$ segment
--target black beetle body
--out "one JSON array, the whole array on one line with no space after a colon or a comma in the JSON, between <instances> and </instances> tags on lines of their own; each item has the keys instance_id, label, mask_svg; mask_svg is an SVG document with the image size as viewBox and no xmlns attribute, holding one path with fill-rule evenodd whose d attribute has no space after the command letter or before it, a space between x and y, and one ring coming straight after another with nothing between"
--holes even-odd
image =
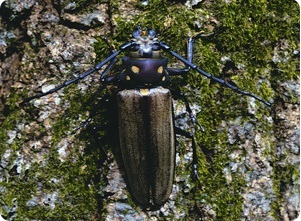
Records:
<instances>
[{"instance_id":1,"label":"black beetle body","mask_svg":"<svg viewBox=\"0 0 301 221\"><path fill-rule=\"evenodd\" d=\"M137 27L133 32L133 39L120 46L118 51L114 51L105 59L84 73L80 74L77 78L67 81L55 88L45 93L38 94L32 97L25 99L23 103L55 92L65 87L82 79L99 70L105 65L109 63L101 75L101 81L105 84L113 84L123 89L117 94L117 98L119 121L119 126L120 146L126 172L129 183L129 187L135 200L142 206L160 206L167 200L172 190L173 180L175 168L175 133L180 134L192 139L193 157L192 163L194 176L198 179L196 152L196 145L193 134L182 130L174 126L173 117L171 92L175 93L183 99L186 104L186 108L193 123L203 129L197 121L190 108L187 99L183 93L166 89L160 86L167 86L171 76L187 74L192 69L204 76L220 84L233 90L238 93L252 97L260 101L269 106L271 105L254 94L240 89L235 85L228 82L222 79L215 77L201 69L192 63L194 39L200 35L188 39L187 60L175 52L171 50L170 46L158 40L153 30L143 31ZM185 64L187 68L180 69L167 67L167 59L161 56L162 51L167 52ZM110 76L106 76L115 64L120 53L126 51L130 53L122 59L122 66L117 74Z\"/></svg>"},{"instance_id":2,"label":"black beetle body","mask_svg":"<svg viewBox=\"0 0 301 221\"><path fill-rule=\"evenodd\" d=\"M141 88L146 88L157 85L162 84L169 81L169 76L167 72L166 73L167 60L166 58L160 59L154 59L148 58L142 59L138 59L127 57L122 58L124 68L119 77L120 81L126 81L126 87Z\"/></svg>"}]
</instances>

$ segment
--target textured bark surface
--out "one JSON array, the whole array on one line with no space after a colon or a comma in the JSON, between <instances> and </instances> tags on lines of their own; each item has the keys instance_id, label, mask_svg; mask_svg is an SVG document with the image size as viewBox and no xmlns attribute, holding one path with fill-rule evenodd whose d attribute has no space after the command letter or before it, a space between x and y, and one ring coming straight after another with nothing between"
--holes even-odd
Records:
<instances>
[{"instance_id":1,"label":"textured bark surface","mask_svg":"<svg viewBox=\"0 0 301 221\"><path fill-rule=\"evenodd\" d=\"M229 0L209 1L150 1L126 0L114 1L6 0L0 6L0 211L0 220L183 220L294 220L299 214L299 119L299 5L293 1L233 1ZM196 40L194 63L214 75L235 83L240 87L258 95L272 103L270 108L250 98L236 94L192 72L186 77L175 77L171 83L171 88L185 92L205 132L196 131L196 140L198 144L198 169L200 176L200 183L193 181L191 175L192 150L190 140L177 136L176 170L172 193L168 200L158 211L144 211L132 201L126 185L118 144L114 88L102 87L97 73L53 94L34 100L25 105L20 105L23 99L47 91L87 70L110 53L105 37L114 49L129 40L132 29L138 25L153 28L160 33L160 39L172 46L175 51L185 55L185 36L203 32L201 39ZM176 124L184 129L190 130L189 119L182 101L175 101ZM169 66L175 67L183 65L169 57Z\"/></svg>"}]
</instances>

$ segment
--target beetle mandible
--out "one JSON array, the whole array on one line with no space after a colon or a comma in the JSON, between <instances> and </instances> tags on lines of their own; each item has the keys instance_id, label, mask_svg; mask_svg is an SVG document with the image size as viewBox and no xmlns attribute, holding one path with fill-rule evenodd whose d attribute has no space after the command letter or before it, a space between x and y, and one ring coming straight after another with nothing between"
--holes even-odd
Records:
<instances>
[{"instance_id":1,"label":"beetle mandible","mask_svg":"<svg viewBox=\"0 0 301 221\"><path fill-rule=\"evenodd\" d=\"M172 93L179 95L185 102L187 111L193 123L203 129L192 112L189 106L187 99L183 93L167 89L170 77L177 75L183 75L188 73L191 69L208 78L243 95L249 96L269 106L270 104L259 97L249 92L242 90L235 85L224 80L213 76L198 67L192 63L193 53L193 43L197 36L188 39L187 55L187 59L172 50L166 43L159 41L154 30L151 29L145 30L138 27L132 33L133 38L119 47L119 50L113 52L107 57L91 69L47 92L39 94L24 100L23 103L55 92L86 77L99 70L104 66L108 64L100 76L102 83L106 85L110 84L118 86L121 90L118 92L117 97L119 124L119 139L121 152L132 196L140 206L160 206L167 200L172 190L173 180L175 168L175 133L180 134L192 139L193 157L192 163L194 176L198 178L197 170L196 143L192 134L174 126L173 118L172 97ZM161 52L168 52L187 66L181 69L167 67L167 58L161 56ZM111 76L107 75L117 62L117 56L122 52L128 52L128 56L123 57L119 73Z\"/></svg>"}]
</instances>

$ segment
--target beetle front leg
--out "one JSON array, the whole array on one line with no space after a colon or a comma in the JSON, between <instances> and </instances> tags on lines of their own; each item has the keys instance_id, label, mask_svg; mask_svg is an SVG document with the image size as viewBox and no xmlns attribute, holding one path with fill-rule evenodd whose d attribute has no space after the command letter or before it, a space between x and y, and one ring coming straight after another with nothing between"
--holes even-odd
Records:
<instances>
[{"instance_id":1,"label":"beetle front leg","mask_svg":"<svg viewBox=\"0 0 301 221\"><path fill-rule=\"evenodd\" d=\"M110 84L117 85L118 83L118 78L119 80L118 75L119 74L113 75L100 80L105 84Z\"/></svg>"},{"instance_id":2,"label":"beetle front leg","mask_svg":"<svg viewBox=\"0 0 301 221\"><path fill-rule=\"evenodd\" d=\"M196 39L202 36L201 34L198 34L192 37L188 37L187 42L187 53L186 51L187 60L192 63L193 61L193 54L194 43ZM186 68L178 69L180 68L168 68L166 69L170 76L183 75L187 74L190 70L191 69L190 67L186 65Z\"/></svg>"},{"instance_id":3,"label":"beetle front leg","mask_svg":"<svg viewBox=\"0 0 301 221\"><path fill-rule=\"evenodd\" d=\"M83 128L84 129L86 129L89 124L91 123L92 119L90 116L88 119L83 122L81 122L79 126L74 129L73 130L71 133L72 134L74 134L79 130Z\"/></svg>"},{"instance_id":4,"label":"beetle front leg","mask_svg":"<svg viewBox=\"0 0 301 221\"><path fill-rule=\"evenodd\" d=\"M192 172L193 178L199 181L199 176L197 168L197 157L196 144L195 139L193 134L182 129L178 127L175 127L175 133L183 136L192 140L193 157L192 162Z\"/></svg>"}]
</instances>

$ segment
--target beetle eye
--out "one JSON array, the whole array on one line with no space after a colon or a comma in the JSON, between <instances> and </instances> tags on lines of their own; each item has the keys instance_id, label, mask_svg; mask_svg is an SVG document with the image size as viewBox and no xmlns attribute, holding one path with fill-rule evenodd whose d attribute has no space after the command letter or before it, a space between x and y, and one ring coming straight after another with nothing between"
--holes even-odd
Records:
<instances>
[{"instance_id":1,"label":"beetle eye","mask_svg":"<svg viewBox=\"0 0 301 221\"><path fill-rule=\"evenodd\" d=\"M160 49L159 45L157 44L152 44L152 50L156 51Z\"/></svg>"},{"instance_id":2,"label":"beetle eye","mask_svg":"<svg viewBox=\"0 0 301 221\"><path fill-rule=\"evenodd\" d=\"M138 51L140 49L140 45L136 44L138 45L134 45L132 48L132 51Z\"/></svg>"},{"instance_id":3,"label":"beetle eye","mask_svg":"<svg viewBox=\"0 0 301 221\"><path fill-rule=\"evenodd\" d=\"M151 29L149 29L148 32L148 36L153 37L153 39L156 35L155 31Z\"/></svg>"},{"instance_id":4,"label":"beetle eye","mask_svg":"<svg viewBox=\"0 0 301 221\"><path fill-rule=\"evenodd\" d=\"M132 36L137 39L141 34L141 29L139 26L135 28L132 33Z\"/></svg>"}]
</instances>

